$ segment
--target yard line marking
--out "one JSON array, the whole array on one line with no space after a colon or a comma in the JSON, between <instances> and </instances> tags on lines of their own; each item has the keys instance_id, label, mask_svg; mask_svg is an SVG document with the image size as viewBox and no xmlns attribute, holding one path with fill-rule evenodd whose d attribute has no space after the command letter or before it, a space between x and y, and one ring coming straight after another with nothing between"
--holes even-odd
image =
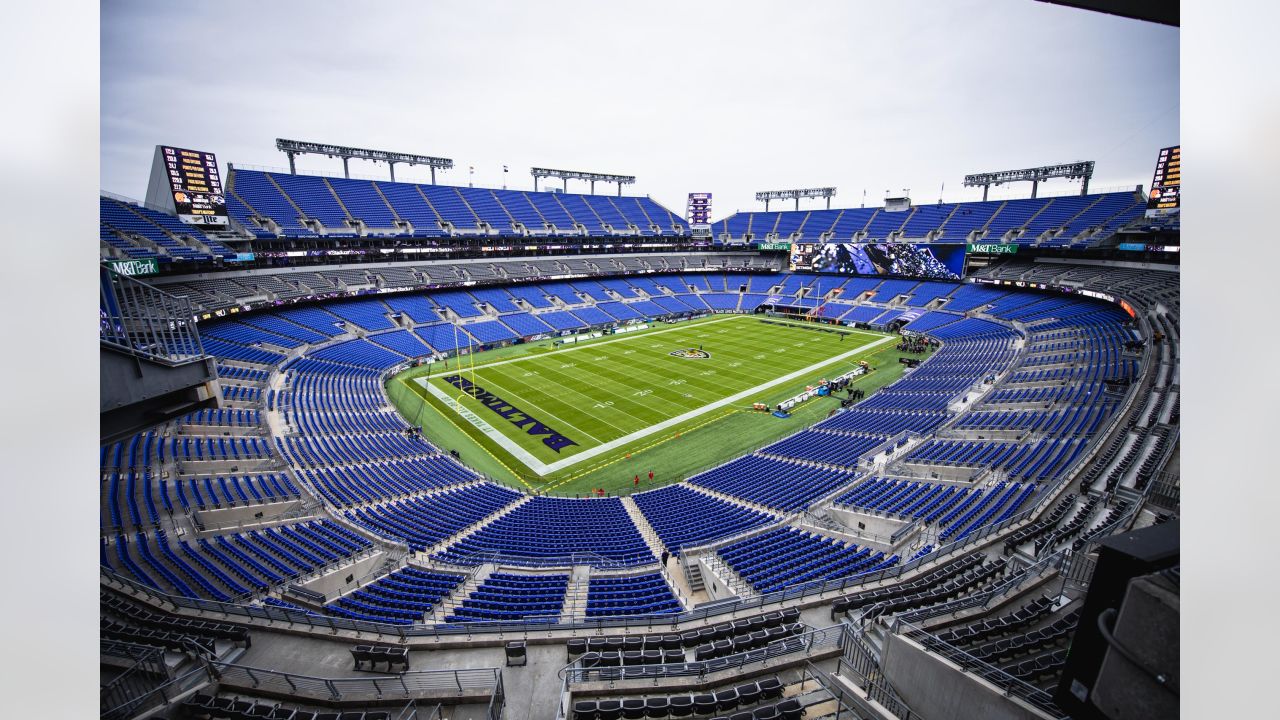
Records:
<instances>
[{"instance_id":1,"label":"yard line marking","mask_svg":"<svg viewBox=\"0 0 1280 720\"><path fill-rule=\"evenodd\" d=\"M576 430L597 443L601 440L538 405L526 397L513 392L505 386L501 385L489 378L484 379L484 382L491 387L496 387L506 392L509 396L518 398L521 403L533 407L543 415L554 419L567 426ZM420 379L416 379L422 384L427 385Z\"/></svg>"},{"instance_id":2,"label":"yard line marking","mask_svg":"<svg viewBox=\"0 0 1280 720\"><path fill-rule=\"evenodd\" d=\"M493 427L446 392L420 379L414 379L435 397L444 403L446 407L453 410L464 419L528 467L537 471L536 466L543 464L526 450L517 444L510 438ZM540 476L546 472L538 472Z\"/></svg>"},{"instance_id":3,"label":"yard line marking","mask_svg":"<svg viewBox=\"0 0 1280 720\"><path fill-rule=\"evenodd\" d=\"M596 348L612 343L647 338L666 333L687 330L695 325L683 325L663 330L641 331L638 335L626 334L620 337L615 336L611 339L579 344L553 351L557 355L583 349ZM483 368L519 362L537 358L548 357L545 353L538 355L529 355L486 363L482 365L475 365L474 369L478 370ZM700 326L704 326L749 317L744 315L730 315L696 324Z\"/></svg>"},{"instance_id":4,"label":"yard line marking","mask_svg":"<svg viewBox=\"0 0 1280 720\"><path fill-rule=\"evenodd\" d=\"M532 471L541 476L558 471L602 454L633 441L656 433L721 407L735 403L774 386L796 379L839 361L852 357L877 346L896 340L896 336L887 336L843 353L727 397L660 422L627 435L582 451L570 457L561 459L548 464L536 459L512 440L490 426L488 431L478 425L475 426L523 462ZM445 401L448 407L458 408L447 395L433 386L423 383L433 394ZM463 415L470 422L475 425L471 418Z\"/></svg>"},{"instance_id":5,"label":"yard line marking","mask_svg":"<svg viewBox=\"0 0 1280 720\"><path fill-rule=\"evenodd\" d=\"M531 491L536 489L521 475L514 470L501 458L481 443L475 442L476 445L497 462L522 484ZM438 415L443 418L465 436L467 435L466 431L452 418L428 403L424 401L425 406L429 408ZM408 381L401 381L407 384Z\"/></svg>"},{"instance_id":6,"label":"yard line marking","mask_svg":"<svg viewBox=\"0 0 1280 720\"><path fill-rule=\"evenodd\" d=\"M655 411L661 414L662 410L634 400L627 395L611 392L598 384L595 389L610 397L617 398L650 411ZM648 421L615 406L620 413L635 421L637 427L643 427ZM547 368L546 373L557 376L564 375L571 378L573 376L558 372L555 368ZM614 356L611 361L619 367L623 366L625 362ZM569 389L574 392L594 402L599 401L579 391ZM616 378L609 377L609 381L630 387ZM568 388L561 383L551 378L547 378L553 383ZM614 426L618 430L624 434L628 432ZM539 368L539 373L544 372Z\"/></svg>"},{"instance_id":7,"label":"yard line marking","mask_svg":"<svg viewBox=\"0 0 1280 720\"><path fill-rule=\"evenodd\" d=\"M592 403L598 402L598 400L587 395L556 380L552 375L565 375L549 367L539 369L534 373L539 379L547 381L569 392L580 396ZM594 417L592 419L598 420L625 435L627 431L602 418ZM617 411L643 425L644 421L629 414L619 408ZM499 386L508 390L510 395L519 398L523 397L519 392L510 390L503 386ZM494 370L504 378L509 377L506 373L500 370ZM549 395L539 389L533 388L538 392ZM593 438L596 442L600 442L598 438Z\"/></svg>"}]
</instances>

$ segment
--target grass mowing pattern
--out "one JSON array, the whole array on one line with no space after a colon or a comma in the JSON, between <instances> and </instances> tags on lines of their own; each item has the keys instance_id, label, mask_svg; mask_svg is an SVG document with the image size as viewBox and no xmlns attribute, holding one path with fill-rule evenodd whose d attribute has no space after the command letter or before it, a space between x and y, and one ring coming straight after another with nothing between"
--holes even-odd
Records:
<instances>
[{"instance_id":1,"label":"grass mowing pattern","mask_svg":"<svg viewBox=\"0 0 1280 720\"><path fill-rule=\"evenodd\" d=\"M822 367L583 461L540 477L414 381L428 374L427 368L415 368L389 381L387 390L393 402L412 423L421 425L434 443L461 452L464 462L495 479L519 487L572 495L600 488L613 493L635 490L633 478L639 474L643 490L674 482L814 423L839 406L834 398L817 398L799 407L787 421L750 410L751 402L775 403L792 396L820 378L840 374L865 359L878 369L853 385L869 393L897 378L903 372L892 340L845 360L830 359L887 336L877 333L850 330L847 336L814 331L827 325L790 326L765 323L755 316L721 316L675 325L657 324L653 329L552 350L550 341L514 346L451 362L448 370L433 368L430 381L545 463L582 452L814 364ZM441 379L460 370L460 374L580 444L558 453ZM711 356L707 359L685 359L668 353L700 346Z\"/></svg>"}]
</instances>

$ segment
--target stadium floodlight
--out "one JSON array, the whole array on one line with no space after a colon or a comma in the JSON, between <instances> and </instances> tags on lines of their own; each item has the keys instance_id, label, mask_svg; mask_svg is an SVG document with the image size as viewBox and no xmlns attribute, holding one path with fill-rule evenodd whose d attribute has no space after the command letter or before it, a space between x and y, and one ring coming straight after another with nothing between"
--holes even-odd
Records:
<instances>
[{"instance_id":1,"label":"stadium floodlight","mask_svg":"<svg viewBox=\"0 0 1280 720\"><path fill-rule=\"evenodd\" d=\"M1052 178L1083 179L1081 195L1087 194L1089 181L1093 174L1095 161L1080 161L1076 162L1018 170L1011 170L965 175L963 182L964 186L983 186L983 201L987 201L988 186L1007 183L1027 181L1032 182L1032 198L1036 197L1039 182Z\"/></svg>"},{"instance_id":2,"label":"stadium floodlight","mask_svg":"<svg viewBox=\"0 0 1280 720\"><path fill-rule=\"evenodd\" d=\"M795 199L795 209L798 210L800 198L826 198L826 208L830 210L830 198L836 195L837 188L833 187L822 187L820 188L796 189L769 191L758 191L755 195L756 200L765 202L765 211L768 211L768 202L777 199Z\"/></svg>"},{"instance_id":3,"label":"stadium floodlight","mask_svg":"<svg viewBox=\"0 0 1280 720\"><path fill-rule=\"evenodd\" d=\"M431 182L435 185L436 178L435 173L436 169L452 169L453 159L404 153L281 139L276 140L276 148L288 155L290 174L296 174L295 165L295 156L299 154L314 154L341 158L344 166L344 176L349 178L348 161L353 158L388 163L391 180L395 182L394 165L400 163L412 166L418 165L430 167L431 173Z\"/></svg>"},{"instance_id":4,"label":"stadium floodlight","mask_svg":"<svg viewBox=\"0 0 1280 720\"><path fill-rule=\"evenodd\" d=\"M591 189L591 194L594 194L594 183L597 181L613 183L617 183L617 194L621 197L621 185L626 184L635 184L636 176L543 168L533 167L530 172L534 179L534 190L538 191L538 178L550 177L562 179L564 189L567 193L567 180L572 179L589 181Z\"/></svg>"}]
</instances>

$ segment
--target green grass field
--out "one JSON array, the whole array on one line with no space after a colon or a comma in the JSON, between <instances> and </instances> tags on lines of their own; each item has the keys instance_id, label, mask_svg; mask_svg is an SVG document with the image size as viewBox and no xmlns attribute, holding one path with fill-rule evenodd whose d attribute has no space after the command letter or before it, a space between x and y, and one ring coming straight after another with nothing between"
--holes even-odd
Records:
<instances>
[{"instance_id":1,"label":"green grass field","mask_svg":"<svg viewBox=\"0 0 1280 720\"><path fill-rule=\"evenodd\" d=\"M894 335L844 329L837 333L819 331L833 326L765 320L756 316L722 315L695 321L654 325L651 329L554 347L550 340L514 346L408 371L388 381L388 393L396 407L437 445L460 452L465 463L501 482L533 490L571 495L602 488L611 493L630 492L639 474L642 490L676 481L797 430L827 415L839 402L833 398L816 398L799 406L788 420L750 409L755 401L774 405L820 380L846 372L865 359L876 369L853 385L869 393L902 375ZM672 355L690 349L697 358Z\"/></svg>"}]
</instances>

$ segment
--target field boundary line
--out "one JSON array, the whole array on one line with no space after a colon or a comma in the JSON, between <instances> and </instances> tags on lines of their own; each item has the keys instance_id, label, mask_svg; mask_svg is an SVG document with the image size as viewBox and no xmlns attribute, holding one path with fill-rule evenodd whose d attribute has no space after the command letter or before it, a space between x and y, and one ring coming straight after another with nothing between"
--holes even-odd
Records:
<instances>
[{"instance_id":1,"label":"field boundary line","mask_svg":"<svg viewBox=\"0 0 1280 720\"><path fill-rule=\"evenodd\" d=\"M699 323L693 323L679 324L675 327L648 332L642 331L636 334L628 333L621 337L615 336L609 339L580 344L547 353L536 355L528 355L472 366L476 370L489 367L525 361L530 359L547 357L552 354L559 354L599 347L617 342L636 340L670 332L687 329L696 326L706 326L749 316L745 315L728 315Z\"/></svg>"},{"instance_id":2,"label":"field boundary line","mask_svg":"<svg viewBox=\"0 0 1280 720\"><path fill-rule=\"evenodd\" d=\"M476 446L485 452L496 461L523 485L530 490L536 490L533 486L525 480L523 476L515 471L503 461L503 459L496 455L481 443L472 439ZM435 412L452 425L461 433L468 438L469 434L450 417L446 414L431 406L427 399L419 396L418 400ZM408 381L402 381L407 385Z\"/></svg>"},{"instance_id":3,"label":"field boundary line","mask_svg":"<svg viewBox=\"0 0 1280 720\"><path fill-rule=\"evenodd\" d=\"M721 407L740 401L769 388L798 378L832 364L857 355L870 349L898 339L894 336L887 336L826 359L753 387L638 430L630 434L584 450L574 455L548 464L542 462L520 447L509 437L485 423L489 430L476 426L480 430L517 458L539 476L544 476L613 450L626 444L669 428ZM434 386L415 379L449 407L463 408L462 405ZM464 415L464 419L476 424Z\"/></svg>"}]
</instances>

